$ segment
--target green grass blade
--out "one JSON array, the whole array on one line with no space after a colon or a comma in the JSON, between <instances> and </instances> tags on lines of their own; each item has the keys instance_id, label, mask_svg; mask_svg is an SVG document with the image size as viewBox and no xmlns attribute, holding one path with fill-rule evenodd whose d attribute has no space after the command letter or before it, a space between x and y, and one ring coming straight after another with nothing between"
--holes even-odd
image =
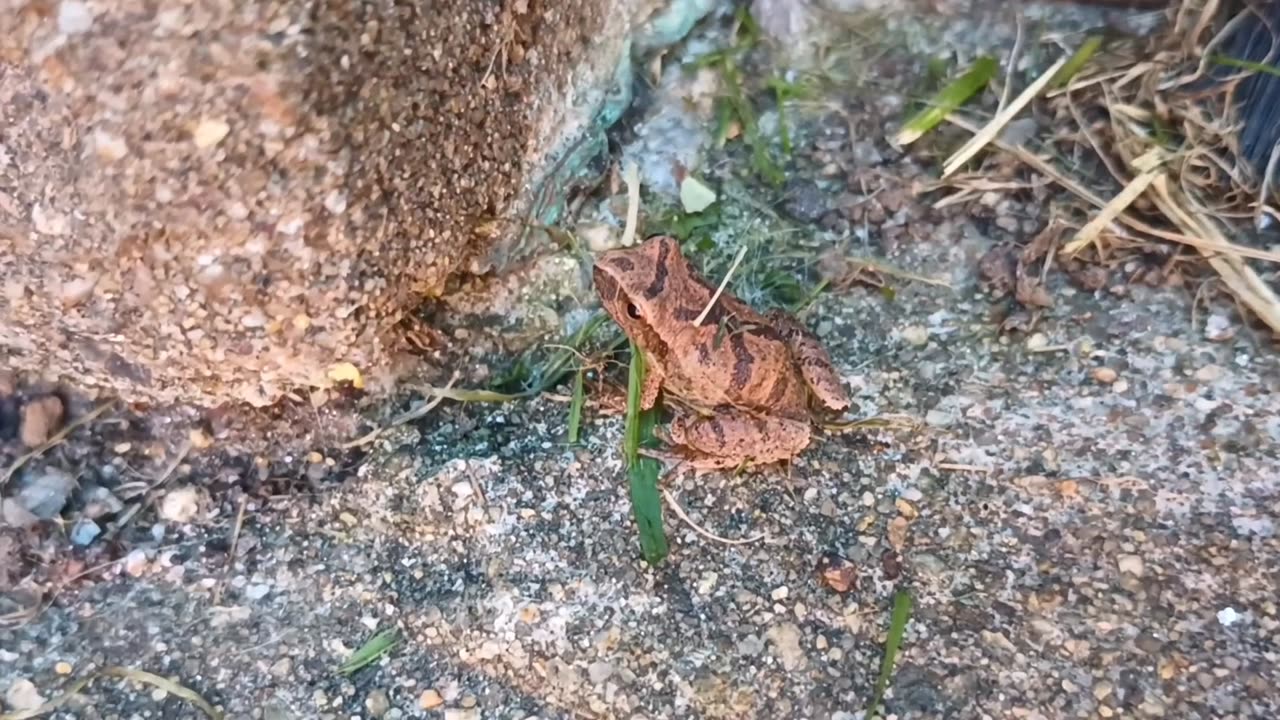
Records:
<instances>
[{"instance_id":1,"label":"green grass blade","mask_svg":"<svg viewBox=\"0 0 1280 720\"><path fill-rule=\"evenodd\" d=\"M1099 36L1089 36L1081 46L1058 72L1050 84L1051 87L1061 87L1071 80L1097 51L1101 46L1103 38Z\"/></svg>"},{"instance_id":2,"label":"green grass blade","mask_svg":"<svg viewBox=\"0 0 1280 720\"><path fill-rule=\"evenodd\" d=\"M1240 59L1219 54L1215 54L1211 56L1211 61L1216 64L1224 66L1248 70L1280 77L1280 68L1264 63Z\"/></svg>"},{"instance_id":3,"label":"green grass blade","mask_svg":"<svg viewBox=\"0 0 1280 720\"><path fill-rule=\"evenodd\" d=\"M642 553L647 563L656 567L668 554L668 546L663 527L660 496L657 486L661 466L656 459L638 455L640 447L653 443L653 429L656 424L658 407L643 412L640 408L640 398L645 372L644 355L631 343L631 362L628 387L626 419L624 430L624 452L627 464L633 515L637 525Z\"/></svg>"},{"instance_id":4,"label":"green grass blade","mask_svg":"<svg viewBox=\"0 0 1280 720\"><path fill-rule=\"evenodd\" d=\"M886 640L885 651L871 706L866 714L869 719L878 714L891 679L897 655L900 649L912 611L912 600L908 591L899 591L896 595L888 634Z\"/></svg>"},{"instance_id":5,"label":"green grass blade","mask_svg":"<svg viewBox=\"0 0 1280 720\"><path fill-rule=\"evenodd\" d=\"M585 399L584 384L584 370L579 370L575 376L572 399L569 411L567 438L568 444L575 445L579 442L580 430Z\"/></svg>"},{"instance_id":6,"label":"green grass blade","mask_svg":"<svg viewBox=\"0 0 1280 720\"><path fill-rule=\"evenodd\" d=\"M903 127L895 137L895 144L902 146L915 141L937 125L950 113L962 105L986 87L999 70L999 62L993 57L985 56L977 59L964 74L938 92L927 107L915 114Z\"/></svg>"},{"instance_id":7,"label":"green grass blade","mask_svg":"<svg viewBox=\"0 0 1280 720\"><path fill-rule=\"evenodd\" d=\"M376 661L396 646L399 642L398 632L392 628L378 633L357 650L352 655L339 669L339 673L343 675L349 675L364 667Z\"/></svg>"}]
</instances>

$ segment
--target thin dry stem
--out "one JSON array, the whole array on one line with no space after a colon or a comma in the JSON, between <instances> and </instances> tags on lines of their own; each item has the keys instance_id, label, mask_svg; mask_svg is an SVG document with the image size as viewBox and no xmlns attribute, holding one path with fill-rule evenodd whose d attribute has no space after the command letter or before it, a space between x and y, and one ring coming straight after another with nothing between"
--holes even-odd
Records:
<instances>
[{"instance_id":1,"label":"thin dry stem","mask_svg":"<svg viewBox=\"0 0 1280 720\"><path fill-rule=\"evenodd\" d=\"M1003 128L1045 88L1069 59L1064 56L1054 63L1020 94L1009 106L999 113L945 163L942 177L946 178L960 168L985 147L996 139Z\"/></svg>"},{"instance_id":2,"label":"thin dry stem","mask_svg":"<svg viewBox=\"0 0 1280 720\"><path fill-rule=\"evenodd\" d=\"M445 399L452 397L456 399L457 395L450 392L460 375L459 371L455 371L444 388L437 389L428 387L424 389L424 394L429 395L431 399L393 418L387 425L377 428L358 438L341 445L341 449L349 449L371 443L384 433L393 428L417 420L426 415Z\"/></svg>"},{"instance_id":3,"label":"thin dry stem","mask_svg":"<svg viewBox=\"0 0 1280 720\"><path fill-rule=\"evenodd\" d=\"M1077 232L1073 239L1062 248L1062 252L1070 257L1095 243L1102 230L1118 218L1138 197L1142 195L1162 172L1156 167L1142 172L1131 181L1101 209L1099 213ZM1154 148L1151 152L1154 161L1162 164L1164 153ZM1133 165L1139 166L1140 157Z\"/></svg>"},{"instance_id":4,"label":"thin dry stem","mask_svg":"<svg viewBox=\"0 0 1280 720\"><path fill-rule=\"evenodd\" d=\"M739 249L732 264L722 280L716 291L693 323L695 327L700 326L708 314L727 286L734 273L744 258L747 250L747 245L743 244Z\"/></svg>"},{"instance_id":5,"label":"thin dry stem","mask_svg":"<svg viewBox=\"0 0 1280 720\"><path fill-rule=\"evenodd\" d=\"M756 536L735 540L714 534L700 526L689 517L678 503L674 494L670 490L663 488L662 493L668 504L685 523L698 534L713 541L727 545L735 546L751 544L767 539L767 535L763 533Z\"/></svg>"},{"instance_id":6,"label":"thin dry stem","mask_svg":"<svg viewBox=\"0 0 1280 720\"><path fill-rule=\"evenodd\" d=\"M638 217L640 206L640 182L638 165L633 161L627 161L623 171L623 178L627 188L628 205L626 221L620 243L624 247L630 247L634 240L638 223Z\"/></svg>"}]
</instances>

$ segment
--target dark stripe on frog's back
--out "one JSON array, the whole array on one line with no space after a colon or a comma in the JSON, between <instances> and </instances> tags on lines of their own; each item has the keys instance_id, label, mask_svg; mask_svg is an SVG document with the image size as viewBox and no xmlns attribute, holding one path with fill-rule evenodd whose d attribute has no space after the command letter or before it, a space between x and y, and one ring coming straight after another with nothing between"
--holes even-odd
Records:
<instances>
[{"instance_id":1,"label":"dark stripe on frog's back","mask_svg":"<svg viewBox=\"0 0 1280 720\"><path fill-rule=\"evenodd\" d=\"M734 332L729 334L728 338L731 351L734 357L734 363L730 385L736 391L741 392L750 380L755 359L749 349L743 333L739 332Z\"/></svg>"},{"instance_id":2,"label":"dark stripe on frog's back","mask_svg":"<svg viewBox=\"0 0 1280 720\"><path fill-rule=\"evenodd\" d=\"M669 269L668 264L670 253L670 241L664 241L659 244L659 254L655 265L654 276L650 284L643 292L645 298L651 300L657 297L665 290Z\"/></svg>"},{"instance_id":3,"label":"dark stripe on frog's back","mask_svg":"<svg viewBox=\"0 0 1280 720\"><path fill-rule=\"evenodd\" d=\"M775 376L774 384L768 396L765 401L765 408L777 408L781 404L788 392L793 375L790 373L782 373Z\"/></svg>"}]
</instances>

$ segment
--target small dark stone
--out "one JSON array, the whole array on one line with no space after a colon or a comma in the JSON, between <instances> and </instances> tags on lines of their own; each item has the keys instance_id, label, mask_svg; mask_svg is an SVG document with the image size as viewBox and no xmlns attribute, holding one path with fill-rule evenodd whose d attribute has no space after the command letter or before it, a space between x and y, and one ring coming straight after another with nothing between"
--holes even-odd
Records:
<instances>
[{"instance_id":1,"label":"small dark stone","mask_svg":"<svg viewBox=\"0 0 1280 720\"><path fill-rule=\"evenodd\" d=\"M894 580L901 576L903 566L901 558L898 553L892 550L887 550L881 557L882 568L887 580Z\"/></svg>"},{"instance_id":2,"label":"small dark stone","mask_svg":"<svg viewBox=\"0 0 1280 720\"><path fill-rule=\"evenodd\" d=\"M807 223L817 223L827 212L830 198L814 182L807 180L795 180L787 184L782 205L783 212L794 220Z\"/></svg>"}]
</instances>

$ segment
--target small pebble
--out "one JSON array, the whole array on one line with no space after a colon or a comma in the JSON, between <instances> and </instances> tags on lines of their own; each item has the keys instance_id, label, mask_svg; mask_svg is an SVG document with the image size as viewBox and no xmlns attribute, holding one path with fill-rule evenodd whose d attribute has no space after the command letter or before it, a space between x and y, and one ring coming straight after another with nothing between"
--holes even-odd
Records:
<instances>
[{"instance_id":1,"label":"small pebble","mask_svg":"<svg viewBox=\"0 0 1280 720\"><path fill-rule=\"evenodd\" d=\"M19 501L13 498L0 498L0 526L7 526L18 529L23 529L31 527L38 523L40 519L21 505Z\"/></svg>"},{"instance_id":2,"label":"small pebble","mask_svg":"<svg viewBox=\"0 0 1280 720\"><path fill-rule=\"evenodd\" d=\"M199 510L199 493L196 488L188 486L174 489L164 495L159 507L159 516L167 521L180 524L188 523L195 517Z\"/></svg>"},{"instance_id":3,"label":"small pebble","mask_svg":"<svg viewBox=\"0 0 1280 720\"><path fill-rule=\"evenodd\" d=\"M198 428L189 430L188 437L192 448L201 450L210 448L213 443L212 437L202 429Z\"/></svg>"},{"instance_id":4,"label":"small pebble","mask_svg":"<svg viewBox=\"0 0 1280 720\"><path fill-rule=\"evenodd\" d=\"M439 707L444 704L444 700L440 693L434 689L427 689L421 693L418 703L419 707L424 710L432 710Z\"/></svg>"},{"instance_id":5,"label":"small pebble","mask_svg":"<svg viewBox=\"0 0 1280 720\"><path fill-rule=\"evenodd\" d=\"M84 490L82 494L85 505L83 513L86 518L96 520L106 516L116 514L124 509L124 503L120 500L107 488L95 485Z\"/></svg>"},{"instance_id":6,"label":"small pebble","mask_svg":"<svg viewBox=\"0 0 1280 720\"><path fill-rule=\"evenodd\" d=\"M805 662L805 655L800 644L802 633L796 624L789 622L785 622L771 627L766 634L767 638L773 646L775 654L789 672L799 668Z\"/></svg>"},{"instance_id":7,"label":"small pebble","mask_svg":"<svg viewBox=\"0 0 1280 720\"><path fill-rule=\"evenodd\" d=\"M386 691L382 689L374 689L366 696L364 704L371 716L375 718L380 718L384 716L390 708L390 703Z\"/></svg>"},{"instance_id":8,"label":"small pebble","mask_svg":"<svg viewBox=\"0 0 1280 720\"><path fill-rule=\"evenodd\" d=\"M33 710L43 705L46 701L32 682L24 678L20 678L11 684L5 693L5 703L9 709L17 711Z\"/></svg>"},{"instance_id":9,"label":"small pebble","mask_svg":"<svg viewBox=\"0 0 1280 720\"><path fill-rule=\"evenodd\" d=\"M76 478L65 471L58 468L50 467L35 475L18 493L15 499L18 505L23 509L41 519L51 519L59 515L66 504L68 498L77 486Z\"/></svg>"},{"instance_id":10,"label":"small pebble","mask_svg":"<svg viewBox=\"0 0 1280 720\"><path fill-rule=\"evenodd\" d=\"M615 670L614 666L610 663L598 661L590 664L587 669L588 676L592 684L599 685L605 682L608 678L612 676Z\"/></svg>"},{"instance_id":11,"label":"small pebble","mask_svg":"<svg viewBox=\"0 0 1280 720\"><path fill-rule=\"evenodd\" d=\"M78 0L64 0L59 4L57 16L57 24L59 32L66 35L73 35L85 33L92 28L94 17L87 4Z\"/></svg>"},{"instance_id":12,"label":"small pebble","mask_svg":"<svg viewBox=\"0 0 1280 720\"><path fill-rule=\"evenodd\" d=\"M787 586L784 585L774 589L771 593L772 600L776 601L780 601L787 598L789 594L789 590Z\"/></svg>"},{"instance_id":13,"label":"small pebble","mask_svg":"<svg viewBox=\"0 0 1280 720\"><path fill-rule=\"evenodd\" d=\"M910 345L914 347L922 347L928 344L929 340L929 332L926 327L918 325L913 325L905 328L901 331L902 338Z\"/></svg>"},{"instance_id":14,"label":"small pebble","mask_svg":"<svg viewBox=\"0 0 1280 720\"><path fill-rule=\"evenodd\" d=\"M1222 368L1217 365L1211 364L1203 367L1196 371L1195 376L1196 380L1205 383L1210 383L1217 380L1222 375Z\"/></svg>"},{"instance_id":15,"label":"small pebble","mask_svg":"<svg viewBox=\"0 0 1280 720\"><path fill-rule=\"evenodd\" d=\"M272 664L269 671L272 677L279 679L286 679L292 674L293 670L292 658L284 657Z\"/></svg>"},{"instance_id":16,"label":"small pebble","mask_svg":"<svg viewBox=\"0 0 1280 720\"><path fill-rule=\"evenodd\" d=\"M1229 318L1220 314L1212 314L1207 318L1204 333L1206 339L1215 342L1221 342L1232 339L1236 333L1236 329L1232 324Z\"/></svg>"},{"instance_id":17,"label":"small pebble","mask_svg":"<svg viewBox=\"0 0 1280 720\"><path fill-rule=\"evenodd\" d=\"M1135 577L1142 577L1144 570L1144 562L1141 556L1133 554L1122 554L1117 557L1117 564L1118 568L1121 573L1131 575Z\"/></svg>"},{"instance_id":18,"label":"small pebble","mask_svg":"<svg viewBox=\"0 0 1280 720\"><path fill-rule=\"evenodd\" d=\"M621 238L619 233L612 227L603 223L591 223L580 225L577 229L577 235L586 245L590 251L597 253L606 251L619 246Z\"/></svg>"},{"instance_id":19,"label":"small pebble","mask_svg":"<svg viewBox=\"0 0 1280 720\"><path fill-rule=\"evenodd\" d=\"M1092 375L1094 380L1100 383L1109 385L1117 381L1118 375L1114 369L1105 366L1092 369Z\"/></svg>"},{"instance_id":20,"label":"small pebble","mask_svg":"<svg viewBox=\"0 0 1280 720\"><path fill-rule=\"evenodd\" d=\"M1121 394L1127 391L1129 386L1127 381L1120 379L1111 385L1112 392L1116 394Z\"/></svg>"},{"instance_id":21,"label":"small pebble","mask_svg":"<svg viewBox=\"0 0 1280 720\"><path fill-rule=\"evenodd\" d=\"M86 517L82 517L75 523L70 532L70 538L73 544L82 547L89 545L101 534L101 529L99 525L91 519Z\"/></svg>"},{"instance_id":22,"label":"small pebble","mask_svg":"<svg viewBox=\"0 0 1280 720\"><path fill-rule=\"evenodd\" d=\"M927 425L934 427L947 427L953 424L956 419L954 414L944 410L936 408L929 410L926 414L925 421Z\"/></svg>"},{"instance_id":23,"label":"small pebble","mask_svg":"<svg viewBox=\"0 0 1280 720\"><path fill-rule=\"evenodd\" d=\"M1041 351L1048 347L1049 344L1047 336L1042 333L1035 333L1026 339L1026 348L1030 351Z\"/></svg>"},{"instance_id":24,"label":"small pebble","mask_svg":"<svg viewBox=\"0 0 1280 720\"><path fill-rule=\"evenodd\" d=\"M126 558L124 564L125 573L133 577L140 577L145 571L147 567L147 560L145 552L139 549L130 552Z\"/></svg>"},{"instance_id":25,"label":"small pebble","mask_svg":"<svg viewBox=\"0 0 1280 720\"><path fill-rule=\"evenodd\" d=\"M129 148L125 140L118 136L99 129L90 134L94 154L100 161L110 163L126 157L129 153Z\"/></svg>"},{"instance_id":26,"label":"small pebble","mask_svg":"<svg viewBox=\"0 0 1280 720\"><path fill-rule=\"evenodd\" d=\"M204 119L192 130L192 137L195 144L198 148L204 149L212 147L218 144L226 137L230 130L229 124L220 119Z\"/></svg>"}]
</instances>

